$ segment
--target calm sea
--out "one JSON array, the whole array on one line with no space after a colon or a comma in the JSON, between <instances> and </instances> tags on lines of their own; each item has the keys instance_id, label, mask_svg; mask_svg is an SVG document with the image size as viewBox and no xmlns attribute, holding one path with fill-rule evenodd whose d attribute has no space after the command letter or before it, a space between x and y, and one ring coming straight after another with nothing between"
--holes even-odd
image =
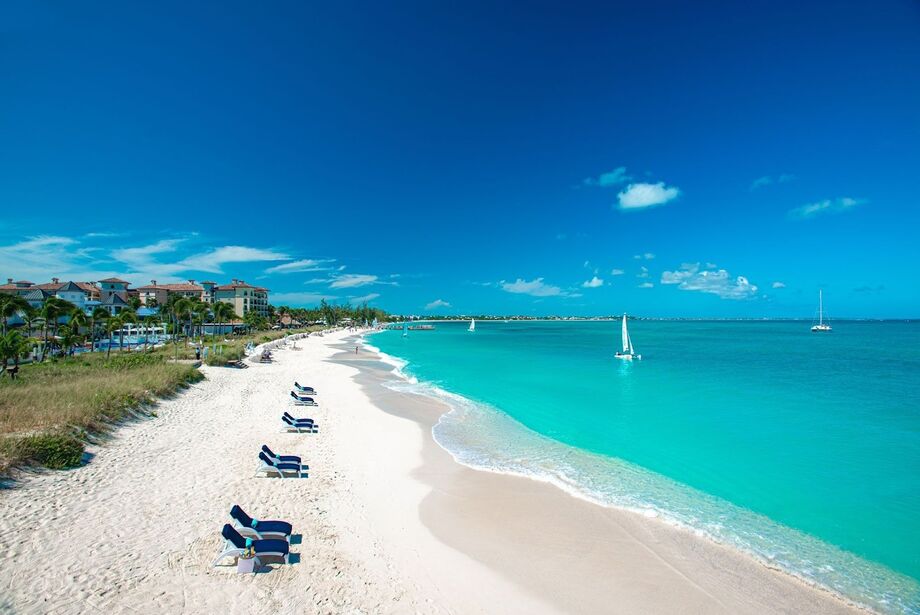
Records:
<instances>
[{"instance_id":1,"label":"calm sea","mask_svg":"<svg viewBox=\"0 0 920 615\"><path fill-rule=\"evenodd\" d=\"M804 322L688 322L630 321L630 333L642 362L622 362L611 357L620 344L620 322L477 322L476 333L467 332L467 323L437 323L435 331L385 331L368 338L368 343L394 358L405 378L394 378L393 387L446 398L453 408L434 429L435 439L465 465L552 481L572 494L604 504L633 509L704 533L880 610L896 612L920 611L920 323L835 322L832 334L812 334Z\"/></svg>"}]
</instances>

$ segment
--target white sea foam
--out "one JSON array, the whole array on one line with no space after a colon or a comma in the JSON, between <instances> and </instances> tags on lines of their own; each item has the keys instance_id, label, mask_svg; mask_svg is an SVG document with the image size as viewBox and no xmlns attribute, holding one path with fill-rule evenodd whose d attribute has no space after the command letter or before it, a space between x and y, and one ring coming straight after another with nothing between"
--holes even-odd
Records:
<instances>
[{"instance_id":1,"label":"white sea foam","mask_svg":"<svg viewBox=\"0 0 920 615\"><path fill-rule=\"evenodd\" d=\"M536 433L498 409L418 380L406 371L408 363L367 344L387 364L393 366L394 379L383 384L389 389L439 399L450 408L432 429L433 439L459 463L475 469L524 477L553 484L573 496L601 505L628 510L690 531L695 534L738 549L753 556L771 567L777 567L809 583L817 584L855 602L886 612L920 613L920 586L915 580L863 559L804 533L625 461L581 450Z\"/></svg>"}]
</instances>

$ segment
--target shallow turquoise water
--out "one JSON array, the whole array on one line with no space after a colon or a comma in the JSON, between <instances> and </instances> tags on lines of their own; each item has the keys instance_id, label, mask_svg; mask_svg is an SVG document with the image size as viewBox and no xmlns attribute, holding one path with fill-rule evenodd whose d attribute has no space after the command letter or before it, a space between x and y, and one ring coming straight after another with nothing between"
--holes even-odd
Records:
<instances>
[{"instance_id":1,"label":"shallow turquoise water","mask_svg":"<svg viewBox=\"0 0 920 615\"><path fill-rule=\"evenodd\" d=\"M593 500L657 513L765 558L879 609L920 612L920 324L837 322L831 335L812 334L802 322L686 322L630 321L630 331L643 362L627 363L611 358L619 343L619 322L479 322L475 333L466 332L466 323L438 323L436 330L412 332L386 331L369 338L370 344L409 363L403 370L436 394L454 393L454 411L435 430L436 439L462 461L480 467L541 477Z\"/></svg>"}]
</instances>

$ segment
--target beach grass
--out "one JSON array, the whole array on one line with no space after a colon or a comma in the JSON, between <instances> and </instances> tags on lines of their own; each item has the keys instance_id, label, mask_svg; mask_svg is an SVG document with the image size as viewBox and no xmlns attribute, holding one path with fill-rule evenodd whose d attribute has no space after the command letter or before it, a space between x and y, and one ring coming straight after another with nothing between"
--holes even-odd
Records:
<instances>
[{"instance_id":1,"label":"beach grass","mask_svg":"<svg viewBox=\"0 0 920 615\"><path fill-rule=\"evenodd\" d=\"M164 353L113 353L107 360L104 353L85 354L72 358L22 366L17 380L0 379L0 473L7 473L13 466L37 464L53 468L65 468L79 464L85 439L89 435L106 433L114 424L134 413L142 412L158 398L169 396L204 377L192 364L168 362Z\"/></svg>"}]
</instances>

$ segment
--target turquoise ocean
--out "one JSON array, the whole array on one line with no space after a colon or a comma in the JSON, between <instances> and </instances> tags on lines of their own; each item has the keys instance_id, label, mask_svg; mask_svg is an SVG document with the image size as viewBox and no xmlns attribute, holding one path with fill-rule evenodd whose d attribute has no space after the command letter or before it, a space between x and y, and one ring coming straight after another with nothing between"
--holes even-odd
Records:
<instances>
[{"instance_id":1,"label":"turquoise ocean","mask_svg":"<svg viewBox=\"0 0 920 615\"><path fill-rule=\"evenodd\" d=\"M920 613L920 322L835 322L833 334L811 334L810 323L765 321L632 321L629 326L633 343L644 360L630 363L612 358L620 343L620 322L478 322L474 334L467 331L468 323L437 323L434 331L384 331L366 338L394 364L393 388L443 398L452 408L433 429L434 438L460 462L473 467L550 481L573 495L606 505L630 509L695 531L880 611Z\"/></svg>"}]
</instances>

